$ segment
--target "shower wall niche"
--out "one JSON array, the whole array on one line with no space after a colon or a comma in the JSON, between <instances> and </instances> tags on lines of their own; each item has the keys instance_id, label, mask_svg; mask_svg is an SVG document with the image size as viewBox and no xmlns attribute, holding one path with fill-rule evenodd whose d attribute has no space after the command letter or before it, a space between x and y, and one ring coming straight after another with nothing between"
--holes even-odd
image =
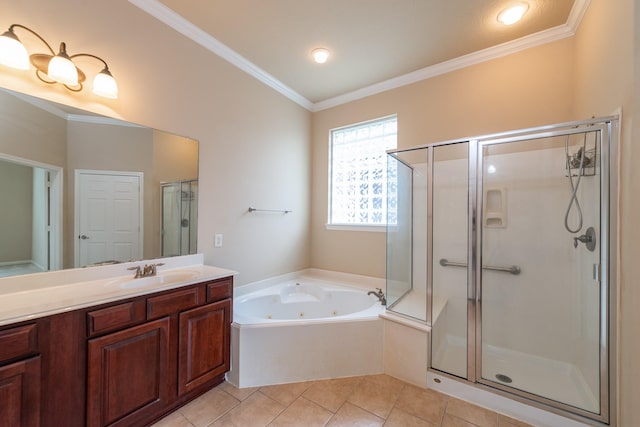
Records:
<instances>
[{"instance_id":1,"label":"shower wall niche","mask_svg":"<svg viewBox=\"0 0 640 427\"><path fill-rule=\"evenodd\" d=\"M389 216L387 238L387 280L388 310L432 327L428 370L490 390L505 392L542 408L573 417L609 423L612 418L609 406L612 332L615 282L608 266L615 265L615 183L611 180L618 122L615 117L556 125L391 151L388 157Z\"/></svg>"},{"instance_id":2,"label":"shower wall niche","mask_svg":"<svg viewBox=\"0 0 640 427\"><path fill-rule=\"evenodd\" d=\"M193 180L161 183L162 207L161 252L163 257L193 254L197 252L196 240L197 236L197 222L198 180Z\"/></svg>"}]
</instances>

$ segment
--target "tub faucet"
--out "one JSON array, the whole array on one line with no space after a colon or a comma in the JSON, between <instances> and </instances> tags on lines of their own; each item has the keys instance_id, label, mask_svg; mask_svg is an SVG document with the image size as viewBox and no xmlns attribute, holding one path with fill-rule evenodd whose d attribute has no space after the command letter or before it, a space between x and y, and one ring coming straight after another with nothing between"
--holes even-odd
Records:
<instances>
[{"instance_id":1,"label":"tub faucet","mask_svg":"<svg viewBox=\"0 0 640 427\"><path fill-rule=\"evenodd\" d=\"M370 291L366 294L368 295L372 295L376 296L379 300L381 304L381 305L386 306L386 298L383 292L380 288L376 288L377 290L377 292L373 291Z\"/></svg>"}]
</instances>

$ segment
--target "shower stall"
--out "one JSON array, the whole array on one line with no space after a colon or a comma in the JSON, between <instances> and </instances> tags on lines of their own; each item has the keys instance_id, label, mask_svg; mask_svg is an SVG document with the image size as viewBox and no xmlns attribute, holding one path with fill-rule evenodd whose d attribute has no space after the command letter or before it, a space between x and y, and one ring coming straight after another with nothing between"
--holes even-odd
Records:
<instances>
[{"instance_id":1,"label":"shower stall","mask_svg":"<svg viewBox=\"0 0 640 427\"><path fill-rule=\"evenodd\" d=\"M197 252L196 240L197 236L197 204L198 180L186 180L166 183L161 183L162 224L161 235L161 253L162 257L193 254Z\"/></svg>"},{"instance_id":2,"label":"shower stall","mask_svg":"<svg viewBox=\"0 0 640 427\"><path fill-rule=\"evenodd\" d=\"M387 310L431 327L429 371L570 417L607 423L611 422L612 358L615 306L616 157L618 118L608 117L388 151Z\"/></svg>"}]
</instances>

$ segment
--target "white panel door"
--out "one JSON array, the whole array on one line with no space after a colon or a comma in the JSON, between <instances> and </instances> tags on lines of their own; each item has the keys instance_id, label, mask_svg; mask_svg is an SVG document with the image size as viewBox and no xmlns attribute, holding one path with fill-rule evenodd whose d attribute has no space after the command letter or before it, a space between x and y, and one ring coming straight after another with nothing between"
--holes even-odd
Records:
<instances>
[{"instance_id":1,"label":"white panel door","mask_svg":"<svg viewBox=\"0 0 640 427\"><path fill-rule=\"evenodd\" d=\"M78 238L79 267L107 261L127 261L141 258L141 208L141 174L88 172L81 172L76 175L77 183L77 209Z\"/></svg>"}]
</instances>

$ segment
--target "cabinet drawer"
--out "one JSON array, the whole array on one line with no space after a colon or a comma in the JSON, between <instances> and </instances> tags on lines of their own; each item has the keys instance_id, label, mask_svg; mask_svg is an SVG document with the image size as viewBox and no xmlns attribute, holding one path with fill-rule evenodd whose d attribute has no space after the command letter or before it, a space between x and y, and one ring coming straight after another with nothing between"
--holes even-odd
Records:
<instances>
[{"instance_id":1,"label":"cabinet drawer","mask_svg":"<svg viewBox=\"0 0 640 427\"><path fill-rule=\"evenodd\" d=\"M200 286L179 290L159 296L147 298L147 319L152 319L177 313L186 309L194 307L204 302L204 287Z\"/></svg>"},{"instance_id":2,"label":"cabinet drawer","mask_svg":"<svg viewBox=\"0 0 640 427\"><path fill-rule=\"evenodd\" d=\"M145 320L145 307L144 300L139 300L125 303L87 313L87 319L88 335L92 336L103 333L112 331L136 324Z\"/></svg>"},{"instance_id":3,"label":"cabinet drawer","mask_svg":"<svg viewBox=\"0 0 640 427\"><path fill-rule=\"evenodd\" d=\"M37 324L32 324L1 331L0 332L0 362L36 353L39 351L38 346L38 341Z\"/></svg>"},{"instance_id":4,"label":"cabinet drawer","mask_svg":"<svg viewBox=\"0 0 640 427\"><path fill-rule=\"evenodd\" d=\"M207 302L213 302L227 298L231 297L233 293L233 277L227 277L213 282L207 283Z\"/></svg>"}]
</instances>

